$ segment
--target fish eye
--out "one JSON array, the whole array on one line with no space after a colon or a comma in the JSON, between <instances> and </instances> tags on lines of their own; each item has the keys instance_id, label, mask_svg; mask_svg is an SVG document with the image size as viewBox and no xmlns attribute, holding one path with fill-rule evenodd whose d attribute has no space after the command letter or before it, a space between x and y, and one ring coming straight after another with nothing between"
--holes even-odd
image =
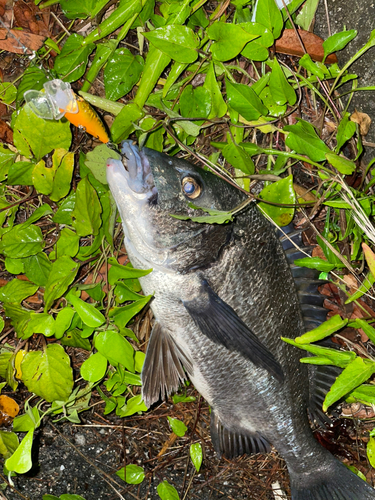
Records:
<instances>
[{"instance_id":1,"label":"fish eye","mask_svg":"<svg viewBox=\"0 0 375 500\"><path fill-rule=\"evenodd\" d=\"M184 193L188 198L193 199L194 199L200 196L202 190L200 185L198 183L193 177L187 176L182 179L182 189Z\"/></svg>"}]
</instances>

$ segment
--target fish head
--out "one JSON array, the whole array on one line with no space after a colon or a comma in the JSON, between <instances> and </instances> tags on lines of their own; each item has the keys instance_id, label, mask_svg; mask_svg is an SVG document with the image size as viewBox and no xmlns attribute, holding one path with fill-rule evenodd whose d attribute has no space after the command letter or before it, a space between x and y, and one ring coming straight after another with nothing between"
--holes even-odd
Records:
<instances>
[{"instance_id":1,"label":"fish head","mask_svg":"<svg viewBox=\"0 0 375 500\"><path fill-rule=\"evenodd\" d=\"M171 157L147 148L140 149L130 141L124 141L121 146L122 160L107 160L107 179L122 219L125 235L125 244L130 257L155 268L160 267L182 271L199 266L213 255L217 254L228 237L229 225L202 224L187 220L175 219L172 215L193 217L206 214L200 209L192 208L189 203L202 208L227 211L236 207L244 198L241 192L213 174L203 170L182 159Z\"/></svg>"}]
</instances>

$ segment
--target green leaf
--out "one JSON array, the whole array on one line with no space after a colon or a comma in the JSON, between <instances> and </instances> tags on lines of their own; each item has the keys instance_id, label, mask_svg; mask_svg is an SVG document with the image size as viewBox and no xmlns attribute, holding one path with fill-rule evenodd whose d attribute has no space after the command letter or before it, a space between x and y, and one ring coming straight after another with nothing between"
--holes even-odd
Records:
<instances>
[{"instance_id":1,"label":"green leaf","mask_svg":"<svg viewBox=\"0 0 375 500\"><path fill-rule=\"evenodd\" d=\"M239 25L217 21L210 26L207 30L207 34L211 40L215 41L210 48L213 58L219 61L226 61L235 58L241 51L244 47L246 43L259 37L259 35L249 33L243 29Z\"/></svg>"},{"instance_id":2,"label":"green leaf","mask_svg":"<svg viewBox=\"0 0 375 500\"><path fill-rule=\"evenodd\" d=\"M252 88L246 85L232 83L228 80L226 80L227 100L230 107L236 111L247 120L251 121L257 119L263 115L267 115L268 111Z\"/></svg>"},{"instance_id":3,"label":"green leaf","mask_svg":"<svg viewBox=\"0 0 375 500\"><path fill-rule=\"evenodd\" d=\"M315 269L322 272L329 272L338 267L337 265L336 264L332 264L325 260L317 257L309 258L311 257L305 257L307 258L297 259L294 262L294 264L301 267L306 267L311 269ZM344 265L340 266L339 267L344 267L342 266Z\"/></svg>"},{"instance_id":4,"label":"green leaf","mask_svg":"<svg viewBox=\"0 0 375 500\"><path fill-rule=\"evenodd\" d=\"M288 125L282 129L290 133L286 136L285 144L290 148L300 154L305 154L311 158L311 160L319 162L326 160L326 154L331 152L330 150L322 140L318 137L314 128L311 124L303 120L298 120L297 124L293 125Z\"/></svg>"},{"instance_id":5,"label":"green leaf","mask_svg":"<svg viewBox=\"0 0 375 500\"><path fill-rule=\"evenodd\" d=\"M59 2L65 16L69 19L78 19L76 18L84 19L88 17L94 18L98 13L106 4L106 0L82 0L78 2L75 0L60 0Z\"/></svg>"},{"instance_id":6,"label":"green leaf","mask_svg":"<svg viewBox=\"0 0 375 500\"><path fill-rule=\"evenodd\" d=\"M43 157L54 149L60 148L69 149L71 142L71 138L70 124L66 121L45 120L37 116L31 109L27 103L21 110L16 119L14 126L14 143L18 150L22 156L31 157L31 151L38 161Z\"/></svg>"},{"instance_id":7,"label":"green leaf","mask_svg":"<svg viewBox=\"0 0 375 500\"><path fill-rule=\"evenodd\" d=\"M337 366L343 368L349 365L356 358L356 354L353 352L348 351L348 352L339 351L333 348L326 348L322 347L312 344L297 344L294 340L287 338L281 337L283 341L287 342L289 344L311 353L318 357L314 357L302 358L299 361L314 364L324 364ZM321 362L319 360L325 360Z\"/></svg>"},{"instance_id":8,"label":"green leaf","mask_svg":"<svg viewBox=\"0 0 375 500\"><path fill-rule=\"evenodd\" d=\"M34 334L40 333L47 337L51 337L55 332L55 326L53 317L47 313L36 313L30 312L30 319L26 327L22 336L23 339L29 338Z\"/></svg>"},{"instance_id":9,"label":"green leaf","mask_svg":"<svg viewBox=\"0 0 375 500\"><path fill-rule=\"evenodd\" d=\"M342 319L339 315L335 315L323 323L318 327L314 329L307 332L303 335L295 338L295 342L298 344L305 344L318 341L327 337L331 335L345 326L348 322L348 318Z\"/></svg>"},{"instance_id":10,"label":"green leaf","mask_svg":"<svg viewBox=\"0 0 375 500\"><path fill-rule=\"evenodd\" d=\"M27 432L32 429L34 429L39 426L37 425L40 419L40 415L37 406L29 409L27 413L18 416L14 418L13 425L13 430L16 432Z\"/></svg>"},{"instance_id":11,"label":"green leaf","mask_svg":"<svg viewBox=\"0 0 375 500\"><path fill-rule=\"evenodd\" d=\"M84 236L92 234L94 235L98 234L102 221L100 215L102 210L98 196L96 191L91 184L87 176L79 182L76 191L76 200L74 209L72 215L73 219L73 226L75 227L76 231L79 236Z\"/></svg>"},{"instance_id":12,"label":"green leaf","mask_svg":"<svg viewBox=\"0 0 375 500\"><path fill-rule=\"evenodd\" d=\"M93 150L88 152L86 156L85 163L86 167L91 171L95 178L97 180L103 184L107 185L106 174L106 164L107 160L111 158L116 159L120 159L120 155L115 151L111 149L106 145L103 144L98 146Z\"/></svg>"},{"instance_id":13,"label":"green leaf","mask_svg":"<svg viewBox=\"0 0 375 500\"><path fill-rule=\"evenodd\" d=\"M198 57L197 49L199 45L199 41L193 30L185 26L175 24L171 24L156 29L152 31L143 34L154 46L174 60L181 63L193 63Z\"/></svg>"},{"instance_id":14,"label":"green leaf","mask_svg":"<svg viewBox=\"0 0 375 500\"><path fill-rule=\"evenodd\" d=\"M259 196L261 198L274 203L295 205L296 199L293 184L293 176L291 175L264 188L261 192ZM294 207L280 207L261 202L257 205L280 226L284 226L288 224L293 220L294 212Z\"/></svg>"},{"instance_id":15,"label":"green leaf","mask_svg":"<svg viewBox=\"0 0 375 500\"><path fill-rule=\"evenodd\" d=\"M133 464L129 464L116 472L116 475L129 484L138 484L142 483L145 477L144 469L141 467Z\"/></svg>"},{"instance_id":16,"label":"green leaf","mask_svg":"<svg viewBox=\"0 0 375 500\"><path fill-rule=\"evenodd\" d=\"M144 306L148 303L152 296L150 295L143 298L128 305L121 307L115 307L109 311L109 316L113 318L116 326L120 328L124 328L132 318L142 310Z\"/></svg>"},{"instance_id":17,"label":"green leaf","mask_svg":"<svg viewBox=\"0 0 375 500\"><path fill-rule=\"evenodd\" d=\"M283 27L283 19L280 11L276 4L275 0L258 0L256 7L256 13L255 18L256 22L268 28L273 34L274 40L280 37L281 31Z\"/></svg>"},{"instance_id":18,"label":"green leaf","mask_svg":"<svg viewBox=\"0 0 375 500\"><path fill-rule=\"evenodd\" d=\"M21 364L22 374L22 380L30 392L32 392L49 402L56 401L66 401L70 396L73 386L73 374L69 357L65 352L62 346L55 344L50 344L42 351L31 351L26 354Z\"/></svg>"},{"instance_id":19,"label":"green leaf","mask_svg":"<svg viewBox=\"0 0 375 500\"><path fill-rule=\"evenodd\" d=\"M355 320L356 325L355 328L361 328L369 338L374 345L375 345L375 328L372 326L366 321L362 319L359 318Z\"/></svg>"},{"instance_id":20,"label":"green leaf","mask_svg":"<svg viewBox=\"0 0 375 500\"><path fill-rule=\"evenodd\" d=\"M287 105L286 104L282 105L277 104L274 99L272 93L272 92L269 86L267 86L260 92L259 97L268 110L269 114L272 116L278 117L284 115L286 111L287 107Z\"/></svg>"},{"instance_id":21,"label":"green leaf","mask_svg":"<svg viewBox=\"0 0 375 500\"><path fill-rule=\"evenodd\" d=\"M177 436L182 437L184 436L187 430L187 428L185 424L181 421L175 418L172 418L168 416L168 420L172 429L172 430Z\"/></svg>"},{"instance_id":22,"label":"green leaf","mask_svg":"<svg viewBox=\"0 0 375 500\"><path fill-rule=\"evenodd\" d=\"M368 459L369 459L370 465L373 467L375 467L375 438L371 436L370 436L369 440L367 444L366 450Z\"/></svg>"},{"instance_id":23,"label":"green leaf","mask_svg":"<svg viewBox=\"0 0 375 500\"><path fill-rule=\"evenodd\" d=\"M5 461L5 467L10 471L15 472L19 474L23 474L27 472L31 469L32 465L31 452L33 440L34 429L30 429L12 456Z\"/></svg>"},{"instance_id":24,"label":"green leaf","mask_svg":"<svg viewBox=\"0 0 375 500\"><path fill-rule=\"evenodd\" d=\"M11 165L12 165L16 155L13 151L11 151L6 147L5 146L0 144L0 180L4 180L5 179L9 169Z\"/></svg>"},{"instance_id":25,"label":"green leaf","mask_svg":"<svg viewBox=\"0 0 375 500\"><path fill-rule=\"evenodd\" d=\"M269 82L269 86L271 90L273 98L277 104L282 105L286 104L287 102L291 105L294 105L296 103L297 97L293 87L289 84L283 71L279 64L278 60L275 58L273 61L273 66ZM274 0L269 1L274 2Z\"/></svg>"},{"instance_id":26,"label":"green leaf","mask_svg":"<svg viewBox=\"0 0 375 500\"><path fill-rule=\"evenodd\" d=\"M147 411L148 409L144 403L141 395L138 395L131 398L127 401L127 403L124 408L120 408L122 409L116 414L121 417L131 416L132 415L139 412Z\"/></svg>"},{"instance_id":27,"label":"green leaf","mask_svg":"<svg viewBox=\"0 0 375 500\"><path fill-rule=\"evenodd\" d=\"M47 283L48 277L52 267L52 264L44 252L40 252L35 255L30 256L24 259L24 271L29 280L38 285L44 287Z\"/></svg>"},{"instance_id":28,"label":"green leaf","mask_svg":"<svg viewBox=\"0 0 375 500\"><path fill-rule=\"evenodd\" d=\"M139 55L134 55L127 49L121 48L114 51L104 70L104 81L106 98L116 101L130 92L133 87L138 81L142 72L144 64L143 58Z\"/></svg>"},{"instance_id":29,"label":"green leaf","mask_svg":"<svg viewBox=\"0 0 375 500\"><path fill-rule=\"evenodd\" d=\"M30 296L35 294L38 289L38 286L26 281L22 281L16 278L9 282L4 286L0 287L0 302L20 303L26 298Z\"/></svg>"},{"instance_id":30,"label":"green leaf","mask_svg":"<svg viewBox=\"0 0 375 500\"><path fill-rule=\"evenodd\" d=\"M22 78L17 90L17 104L20 105L23 99L24 93L28 90L39 90L43 89L43 84L47 82L48 78L47 78L45 70L40 68L35 65L31 65L26 68L22 75Z\"/></svg>"},{"instance_id":31,"label":"green leaf","mask_svg":"<svg viewBox=\"0 0 375 500\"><path fill-rule=\"evenodd\" d=\"M324 79L325 75L325 73L318 65L313 62L309 54L304 54L301 58L299 62L299 65L304 68L311 73L321 79Z\"/></svg>"},{"instance_id":32,"label":"green leaf","mask_svg":"<svg viewBox=\"0 0 375 500\"><path fill-rule=\"evenodd\" d=\"M347 112L340 122L337 130L337 134L336 138L337 142L336 148L335 149L338 153L345 143L352 138L356 131L356 124L350 120L350 114Z\"/></svg>"},{"instance_id":33,"label":"green leaf","mask_svg":"<svg viewBox=\"0 0 375 500\"><path fill-rule=\"evenodd\" d=\"M190 445L190 457L197 472L199 472L202 462L203 458L203 454L202 447L200 443L194 443Z\"/></svg>"},{"instance_id":34,"label":"green leaf","mask_svg":"<svg viewBox=\"0 0 375 500\"><path fill-rule=\"evenodd\" d=\"M157 492L161 500L179 500L179 496L176 489L166 481L162 481L157 487Z\"/></svg>"},{"instance_id":35,"label":"green leaf","mask_svg":"<svg viewBox=\"0 0 375 500\"><path fill-rule=\"evenodd\" d=\"M79 242L80 238L76 233L69 228L65 227L61 232L59 238L56 243L54 251L49 255L50 259L55 259L58 257L66 256L75 257L79 250Z\"/></svg>"},{"instance_id":36,"label":"green leaf","mask_svg":"<svg viewBox=\"0 0 375 500\"><path fill-rule=\"evenodd\" d=\"M370 272L365 278L362 284L356 292L344 302L347 304L359 299L364 294L369 292L371 288L375 281L375 276Z\"/></svg>"},{"instance_id":37,"label":"green leaf","mask_svg":"<svg viewBox=\"0 0 375 500\"><path fill-rule=\"evenodd\" d=\"M114 330L108 330L99 333L95 339L95 346L98 351L114 366L121 364L130 371L134 373L134 350L130 343L127 340Z\"/></svg>"},{"instance_id":38,"label":"green leaf","mask_svg":"<svg viewBox=\"0 0 375 500\"><path fill-rule=\"evenodd\" d=\"M97 328L101 326L106 320L102 313L91 304L85 302L81 299L75 296L73 292L69 292L65 298L71 303L84 324L88 326L93 328Z\"/></svg>"},{"instance_id":39,"label":"green leaf","mask_svg":"<svg viewBox=\"0 0 375 500\"><path fill-rule=\"evenodd\" d=\"M6 459L10 457L15 451L17 448L19 444L18 436L13 432L11 432L0 430L0 454Z\"/></svg>"},{"instance_id":40,"label":"green leaf","mask_svg":"<svg viewBox=\"0 0 375 500\"><path fill-rule=\"evenodd\" d=\"M80 266L67 256L62 256L53 263L45 288L44 300L45 304L45 311L49 310L55 300L64 294L69 286L74 280Z\"/></svg>"},{"instance_id":41,"label":"green leaf","mask_svg":"<svg viewBox=\"0 0 375 500\"><path fill-rule=\"evenodd\" d=\"M194 89L192 85L187 85L183 91L180 97L180 112L183 117L190 118L200 118L198 117L207 118L210 114L212 105L211 100L211 94L206 88L202 87L198 87ZM203 122L196 122L200 126Z\"/></svg>"},{"instance_id":42,"label":"green leaf","mask_svg":"<svg viewBox=\"0 0 375 500\"><path fill-rule=\"evenodd\" d=\"M350 175L355 171L356 167L355 163L352 161L342 156L336 155L335 153L331 152L325 154L325 155L328 162L341 173L345 175Z\"/></svg>"},{"instance_id":43,"label":"green leaf","mask_svg":"<svg viewBox=\"0 0 375 500\"><path fill-rule=\"evenodd\" d=\"M77 328L73 328L65 333L61 340L61 344L65 346L75 347L81 349L85 350L90 351L92 347L90 342L87 338L83 338L82 334L83 332Z\"/></svg>"},{"instance_id":44,"label":"green leaf","mask_svg":"<svg viewBox=\"0 0 375 500\"><path fill-rule=\"evenodd\" d=\"M319 3L319 0L307 0L303 5L303 6L296 18L296 23L300 26L306 31L308 31L310 27L312 22L313 22L317 7Z\"/></svg>"},{"instance_id":45,"label":"green leaf","mask_svg":"<svg viewBox=\"0 0 375 500\"><path fill-rule=\"evenodd\" d=\"M23 223L15 227L3 235L1 242L2 252L5 256L10 256L13 258L24 258L36 254L41 251L44 245L44 239L40 227L33 225L29 227L25 227Z\"/></svg>"},{"instance_id":46,"label":"green leaf","mask_svg":"<svg viewBox=\"0 0 375 500\"><path fill-rule=\"evenodd\" d=\"M17 88L12 84L8 82L0 82L0 102L2 102L7 105L11 104L15 101L17 93Z\"/></svg>"},{"instance_id":47,"label":"green leaf","mask_svg":"<svg viewBox=\"0 0 375 500\"><path fill-rule=\"evenodd\" d=\"M358 31L354 30L349 30L341 32L335 34L326 39L323 43L324 55L324 59L330 54L337 51L342 50L352 39L356 37Z\"/></svg>"},{"instance_id":48,"label":"green leaf","mask_svg":"<svg viewBox=\"0 0 375 500\"><path fill-rule=\"evenodd\" d=\"M81 366L80 371L81 375L83 379L88 381L94 383L102 379L105 375L107 367L107 360L99 351L89 357Z\"/></svg>"},{"instance_id":49,"label":"green leaf","mask_svg":"<svg viewBox=\"0 0 375 500\"><path fill-rule=\"evenodd\" d=\"M142 270L134 268L129 264L125 266L118 263L114 257L108 259L108 263L111 267L109 268L108 275L108 280L109 284L114 285L118 279L122 279L126 279L125 280L137 278L147 275L152 271L152 269Z\"/></svg>"},{"instance_id":50,"label":"green leaf","mask_svg":"<svg viewBox=\"0 0 375 500\"><path fill-rule=\"evenodd\" d=\"M53 164L56 170L54 175L52 192L49 197L51 200L56 202L68 195L70 188L71 181L74 168L74 153L69 153L64 149L60 148L55 150L52 158Z\"/></svg>"},{"instance_id":51,"label":"green leaf","mask_svg":"<svg viewBox=\"0 0 375 500\"><path fill-rule=\"evenodd\" d=\"M193 222L204 223L212 223L210 224L216 223L221 224L226 223L233 220L233 215L231 212L227 212L218 210L210 209L196 206L190 203L188 204L191 208L203 210L209 213L209 216L200 216L194 217L186 216L182 216L171 214L171 216L177 219L184 220L192 220Z\"/></svg>"},{"instance_id":52,"label":"green leaf","mask_svg":"<svg viewBox=\"0 0 375 500\"><path fill-rule=\"evenodd\" d=\"M57 211L52 218L53 222L59 224L63 224L72 225L72 213L74 209L75 202L76 196L75 192L73 192L62 201Z\"/></svg>"},{"instance_id":53,"label":"green leaf","mask_svg":"<svg viewBox=\"0 0 375 500\"><path fill-rule=\"evenodd\" d=\"M274 38L271 31L261 24L249 22L247 23L241 23L240 25L245 31L254 35L258 35L259 37L247 43L241 53L245 57L252 61L265 61L269 56L269 52L268 47L272 46L274 42Z\"/></svg>"},{"instance_id":54,"label":"green leaf","mask_svg":"<svg viewBox=\"0 0 375 500\"><path fill-rule=\"evenodd\" d=\"M60 54L55 58L54 69L62 80L69 82L73 82L82 77L85 72L89 56L96 46L92 43L82 45L84 37L75 33L68 37L64 45Z\"/></svg>"},{"instance_id":55,"label":"green leaf","mask_svg":"<svg viewBox=\"0 0 375 500\"><path fill-rule=\"evenodd\" d=\"M323 411L326 411L334 403L340 399L367 380L368 380L375 371L375 362L356 357L343 371L336 379L336 380L327 394L323 404Z\"/></svg>"},{"instance_id":56,"label":"green leaf","mask_svg":"<svg viewBox=\"0 0 375 500\"><path fill-rule=\"evenodd\" d=\"M244 148L234 143L230 143L222 149L222 154L227 161L235 168L240 170L247 175L254 174L255 166L250 156Z\"/></svg>"},{"instance_id":57,"label":"green leaf","mask_svg":"<svg viewBox=\"0 0 375 500\"><path fill-rule=\"evenodd\" d=\"M346 399L347 403L353 403L358 401L370 406L375 404L375 386L368 384L363 384L358 387L352 391Z\"/></svg>"},{"instance_id":58,"label":"green leaf","mask_svg":"<svg viewBox=\"0 0 375 500\"><path fill-rule=\"evenodd\" d=\"M33 185L32 175L35 165L35 163L27 161L19 161L11 164L8 171L7 185L26 185L30 186Z\"/></svg>"},{"instance_id":59,"label":"green leaf","mask_svg":"<svg viewBox=\"0 0 375 500\"><path fill-rule=\"evenodd\" d=\"M210 119L218 117L219 118L225 115L227 111L227 106L223 98L220 87L216 79L214 65L211 61L208 68L206 78L203 87L210 92L212 105L211 112L208 117Z\"/></svg>"}]
</instances>

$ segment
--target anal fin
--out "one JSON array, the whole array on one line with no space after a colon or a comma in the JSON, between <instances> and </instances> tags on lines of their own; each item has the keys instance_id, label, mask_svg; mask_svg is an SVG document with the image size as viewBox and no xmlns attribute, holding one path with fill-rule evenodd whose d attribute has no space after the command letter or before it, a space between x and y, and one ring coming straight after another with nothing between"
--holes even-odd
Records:
<instances>
[{"instance_id":1,"label":"anal fin","mask_svg":"<svg viewBox=\"0 0 375 500\"><path fill-rule=\"evenodd\" d=\"M192 363L188 358L181 350L168 332L164 331L157 321L152 330L147 350L141 378L142 378L142 392L143 400L148 408L154 403L168 396L171 392L175 392L186 379L184 368L192 375L193 367Z\"/></svg>"},{"instance_id":2,"label":"anal fin","mask_svg":"<svg viewBox=\"0 0 375 500\"><path fill-rule=\"evenodd\" d=\"M271 448L270 443L262 436L258 433L251 433L240 431L232 431L226 428L215 414L213 408L211 411L211 422L210 427L212 443L216 452L219 456L224 456L228 458L233 458L245 454L268 453Z\"/></svg>"}]
</instances>

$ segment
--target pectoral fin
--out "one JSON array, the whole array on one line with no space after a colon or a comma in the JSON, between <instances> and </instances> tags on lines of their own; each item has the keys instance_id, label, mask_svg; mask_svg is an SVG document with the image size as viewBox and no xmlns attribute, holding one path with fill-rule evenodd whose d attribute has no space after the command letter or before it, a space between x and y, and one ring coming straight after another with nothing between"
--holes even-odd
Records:
<instances>
[{"instance_id":1,"label":"pectoral fin","mask_svg":"<svg viewBox=\"0 0 375 500\"><path fill-rule=\"evenodd\" d=\"M238 316L235 311L216 294L212 290L207 283L203 283L201 296L191 301L185 301L184 305L194 321L203 333L205 335L214 342L222 345L231 351L237 351L256 365L265 369L281 382L284 377L281 366L272 354Z\"/></svg>"},{"instance_id":2,"label":"pectoral fin","mask_svg":"<svg viewBox=\"0 0 375 500\"><path fill-rule=\"evenodd\" d=\"M177 345L169 333L163 330L159 323L155 323L151 333L141 377L142 379L142 391L143 399L147 407L160 400L163 399L171 393L177 391L180 386L187 378L183 366L190 373L192 373L192 363Z\"/></svg>"}]
</instances>

